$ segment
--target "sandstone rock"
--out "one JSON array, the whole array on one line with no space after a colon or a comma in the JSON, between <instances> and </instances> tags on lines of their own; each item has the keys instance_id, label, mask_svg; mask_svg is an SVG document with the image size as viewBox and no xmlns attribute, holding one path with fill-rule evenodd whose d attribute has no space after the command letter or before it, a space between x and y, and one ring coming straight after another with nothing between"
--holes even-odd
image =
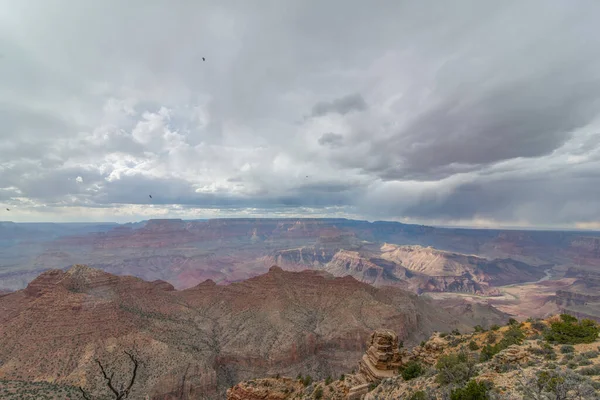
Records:
<instances>
[{"instance_id":1,"label":"sandstone rock","mask_svg":"<svg viewBox=\"0 0 600 400\"><path fill-rule=\"evenodd\" d=\"M227 390L226 396L228 400L281 400L289 398L294 393L299 393L304 389L302 384L297 381L289 378L271 379L267 378L242 382Z\"/></svg>"},{"instance_id":2,"label":"sandstone rock","mask_svg":"<svg viewBox=\"0 0 600 400\"><path fill-rule=\"evenodd\" d=\"M447 342L443 339L436 335L429 339L425 344L425 346L418 346L414 347L409 357L412 360L418 361L423 364L430 365L434 365L439 357L447 346Z\"/></svg>"},{"instance_id":3,"label":"sandstone rock","mask_svg":"<svg viewBox=\"0 0 600 400\"><path fill-rule=\"evenodd\" d=\"M369 384L368 383L360 385L356 386L355 386L350 389L348 395L348 400L358 400L362 399L364 395L368 393L369 388Z\"/></svg>"},{"instance_id":4,"label":"sandstone rock","mask_svg":"<svg viewBox=\"0 0 600 400\"><path fill-rule=\"evenodd\" d=\"M518 345L512 345L507 348L503 350L496 354L492 360L492 368L500 372L504 365L523 365L527 363L530 359L530 353L524 348Z\"/></svg>"},{"instance_id":5,"label":"sandstone rock","mask_svg":"<svg viewBox=\"0 0 600 400\"><path fill-rule=\"evenodd\" d=\"M368 349L359 364L359 372L364 375L369 382L377 382L384 378L393 376L402 364L401 359L401 355L398 348L398 338L395 332L385 329L381 329L372 333L367 343Z\"/></svg>"}]
</instances>

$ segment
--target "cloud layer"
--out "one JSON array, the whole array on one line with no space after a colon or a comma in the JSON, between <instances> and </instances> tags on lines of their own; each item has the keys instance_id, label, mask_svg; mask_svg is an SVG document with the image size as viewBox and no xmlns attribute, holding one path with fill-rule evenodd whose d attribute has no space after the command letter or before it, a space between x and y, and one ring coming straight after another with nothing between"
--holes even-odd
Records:
<instances>
[{"instance_id":1,"label":"cloud layer","mask_svg":"<svg viewBox=\"0 0 600 400\"><path fill-rule=\"evenodd\" d=\"M458 1L450 8L439 2L388 2L377 7L361 1L295 2L263 1L260 7L242 2L180 2L150 6L141 0L0 2L0 202L12 210L0 220L131 220L154 217L178 217L310 215L402 220L425 223L589 227L600 225L600 49L599 4L591 0L572 4L562 1L498 2Z\"/></svg>"}]
</instances>

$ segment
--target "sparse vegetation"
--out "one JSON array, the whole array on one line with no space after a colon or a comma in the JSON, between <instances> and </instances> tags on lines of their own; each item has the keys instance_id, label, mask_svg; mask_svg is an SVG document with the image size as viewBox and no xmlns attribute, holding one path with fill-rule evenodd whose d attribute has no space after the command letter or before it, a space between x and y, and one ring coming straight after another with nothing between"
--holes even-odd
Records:
<instances>
[{"instance_id":1,"label":"sparse vegetation","mask_svg":"<svg viewBox=\"0 0 600 400\"><path fill-rule=\"evenodd\" d=\"M479 350L480 347L479 346L475 341L471 340L469 343L468 348L469 346L469 350L474 351Z\"/></svg>"},{"instance_id":2,"label":"sparse vegetation","mask_svg":"<svg viewBox=\"0 0 600 400\"><path fill-rule=\"evenodd\" d=\"M590 399L595 398L595 390L591 382L587 378L569 370L562 371L558 369L546 369L537 372L533 377L521 384L519 388L526 398L539 399L544 399L549 398L558 400L579 399Z\"/></svg>"}]
</instances>

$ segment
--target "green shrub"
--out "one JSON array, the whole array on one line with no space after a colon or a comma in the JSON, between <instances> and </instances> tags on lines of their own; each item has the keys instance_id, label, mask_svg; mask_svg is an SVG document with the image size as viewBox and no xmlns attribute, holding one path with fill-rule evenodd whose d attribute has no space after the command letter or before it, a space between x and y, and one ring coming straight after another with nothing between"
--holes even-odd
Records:
<instances>
[{"instance_id":1,"label":"green shrub","mask_svg":"<svg viewBox=\"0 0 600 400\"><path fill-rule=\"evenodd\" d=\"M331 376L327 376L327 378L325 380L325 385L327 385L331 384L332 380Z\"/></svg>"},{"instance_id":2,"label":"green shrub","mask_svg":"<svg viewBox=\"0 0 600 400\"><path fill-rule=\"evenodd\" d=\"M314 392L314 398L317 399L321 399L323 396L323 391L322 387L318 386Z\"/></svg>"},{"instance_id":3,"label":"green shrub","mask_svg":"<svg viewBox=\"0 0 600 400\"><path fill-rule=\"evenodd\" d=\"M304 377L303 382L302 382L304 386L309 386L312 382L313 381L311 376L309 375L308 375Z\"/></svg>"},{"instance_id":4,"label":"green shrub","mask_svg":"<svg viewBox=\"0 0 600 400\"><path fill-rule=\"evenodd\" d=\"M507 325L511 326L514 325L518 324L518 321L516 319L512 318L510 318Z\"/></svg>"},{"instance_id":5,"label":"green shrub","mask_svg":"<svg viewBox=\"0 0 600 400\"><path fill-rule=\"evenodd\" d=\"M560 347L560 351L562 354L573 353L574 353L575 348L571 345L564 345Z\"/></svg>"},{"instance_id":6,"label":"green shrub","mask_svg":"<svg viewBox=\"0 0 600 400\"><path fill-rule=\"evenodd\" d=\"M576 318L566 314L561 314L561 321L551 323L550 328L545 333L545 339L550 342L562 344L569 344L592 343L597 339L600 332L600 328L596 322L586 319L579 321Z\"/></svg>"},{"instance_id":7,"label":"green shrub","mask_svg":"<svg viewBox=\"0 0 600 400\"><path fill-rule=\"evenodd\" d=\"M470 341L468 346L471 351L475 351L479 349L479 347L475 341Z\"/></svg>"},{"instance_id":8,"label":"green shrub","mask_svg":"<svg viewBox=\"0 0 600 400\"><path fill-rule=\"evenodd\" d=\"M493 331L497 331L500 327L499 325L495 324L494 324L489 328Z\"/></svg>"},{"instance_id":9,"label":"green shrub","mask_svg":"<svg viewBox=\"0 0 600 400\"><path fill-rule=\"evenodd\" d=\"M345 379L345 375L343 374L342 373L339 380L342 381L346 380Z\"/></svg>"},{"instance_id":10,"label":"green shrub","mask_svg":"<svg viewBox=\"0 0 600 400\"><path fill-rule=\"evenodd\" d=\"M448 336L448 333L447 332L443 332L439 334L440 338L444 338ZM415 392L418 393L420 392Z\"/></svg>"},{"instance_id":11,"label":"green shrub","mask_svg":"<svg viewBox=\"0 0 600 400\"><path fill-rule=\"evenodd\" d=\"M487 335L487 343L491 344L495 343L496 339L497 339L497 335L495 333L491 332Z\"/></svg>"},{"instance_id":12,"label":"green shrub","mask_svg":"<svg viewBox=\"0 0 600 400\"><path fill-rule=\"evenodd\" d=\"M425 392L421 390L414 393L410 396L408 400L427 400L427 396Z\"/></svg>"},{"instance_id":13,"label":"green shrub","mask_svg":"<svg viewBox=\"0 0 600 400\"><path fill-rule=\"evenodd\" d=\"M478 333L483 332L485 332L485 330L481 325L478 325L474 326L474 331Z\"/></svg>"},{"instance_id":14,"label":"green shrub","mask_svg":"<svg viewBox=\"0 0 600 400\"><path fill-rule=\"evenodd\" d=\"M415 378L423 374L423 369L421 365L421 364L416 361L409 361L400 371L402 378L407 381Z\"/></svg>"},{"instance_id":15,"label":"green shrub","mask_svg":"<svg viewBox=\"0 0 600 400\"><path fill-rule=\"evenodd\" d=\"M474 380L470 380L464 387L452 390L450 398L452 400L485 400L489 399L488 392L491 388L491 384L487 382L478 382Z\"/></svg>"},{"instance_id":16,"label":"green shrub","mask_svg":"<svg viewBox=\"0 0 600 400\"><path fill-rule=\"evenodd\" d=\"M438 372L436 379L441 384L463 384L476 375L477 371L475 360L465 352L460 352L441 356L436 364L436 368Z\"/></svg>"},{"instance_id":17,"label":"green shrub","mask_svg":"<svg viewBox=\"0 0 600 400\"><path fill-rule=\"evenodd\" d=\"M460 331L457 329L455 329L451 331L452 335L458 336L459 334L460 336Z\"/></svg>"},{"instance_id":18,"label":"green shrub","mask_svg":"<svg viewBox=\"0 0 600 400\"><path fill-rule=\"evenodd\" d=\"M546 342L542 342L539 348L534 348L531 350L533 354L540 355L541 355L547 360L555 360L556 358L556 354L554 350L553 346L552 346Z\"/></svg>"},{"instance_id":19,"label":"green shrub","mask_svg":"<svg viewBox=\"0 0 600 400\"><path fill-rule=\"evenodd\" d=\"M590 367L579 369L578 372L578 373L582 375L591 376L596 376L600 375L600 365L595 365Z\"/></svg>"},{"instance_id":20,"label":"green shrub","mask_svg":"<svg viewBox=\"0 0 600 400\"><path fill-rule=\"evenodd\" d=\"M598 357L600 354L598 351L592 350L593 351L583 352L582 354L585 358L590 359Z\"/></svg>"},{"instance_id":21,"label":"green shrub","mask_svg":"<svg viewBox=\"0 0 600 400\"><path fill-rule=\"evenodd\" d=\"M532 328L538 331L542 332L547 328L546 324L541 321L536 321L531 324L531 326Z\"/></svg>"}]
</instances>

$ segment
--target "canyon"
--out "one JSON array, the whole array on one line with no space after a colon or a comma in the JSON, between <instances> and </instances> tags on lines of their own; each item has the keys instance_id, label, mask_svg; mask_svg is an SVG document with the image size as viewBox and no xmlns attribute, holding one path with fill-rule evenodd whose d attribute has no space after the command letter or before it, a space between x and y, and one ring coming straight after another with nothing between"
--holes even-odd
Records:
<instances>
[{"instance_id":1,"label":"canyon","mask_svg":"<svg viewBox=\"0 0 600 400\"><path fill-rule=\"evenodd\" d=\"M338 375L356 366L367 348L368 336L376 329L392 329L406 344L415 344L435 331L467 330L476 325L487 327L514 318L542 317L563 312L600 321L600 254L599 235L593 232L528 231L451 229L387 222L372 222L341 219L219 219L211 220L151 220L133 224L18 224L0 221L0 337L7 338L0 347L0 386L26 391L34 382L45 382L44 390L61 399L59 393L77 393L79 385L101 397L107 390L94 361L100 359L124 377L130 365L124 351L134 351L146 365L139 375L136 394L158 400L223 398L228 387L257 376L309 374L317 378Z\"/></svg>"}]
</instances>

